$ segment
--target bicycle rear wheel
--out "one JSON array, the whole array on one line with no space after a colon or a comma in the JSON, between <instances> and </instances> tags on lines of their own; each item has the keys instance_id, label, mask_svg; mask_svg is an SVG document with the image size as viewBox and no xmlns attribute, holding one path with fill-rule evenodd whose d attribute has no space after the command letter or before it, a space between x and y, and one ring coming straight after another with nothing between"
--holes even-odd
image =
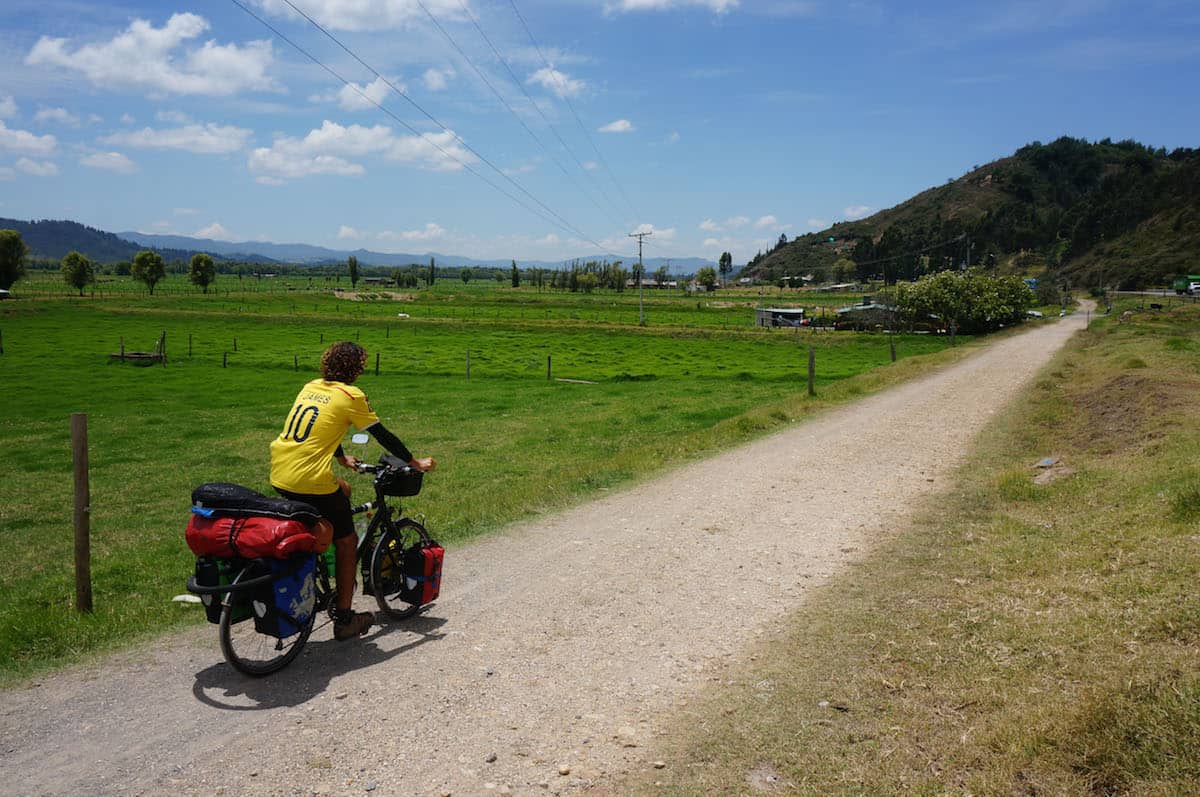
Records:
<instances>
[{"instance_id":1,"label":"bicycle rear wheel","mask_svg":"<svg viewBox=\"0 0 1200 797\"><path fill-rule=\"evenodd\" d=\"M259 632L254 617L255 592L232 593L222 610L219 625L220 648L227 661L240 672L255 677L265 676L278 671L293 661L301 652L311 633L317 612L313 611L298 632L287 637L281 638Z\"/></svg>"},{"instance_id":2,"label":"bicycle rear wheel","mask_svg":"<svg viewBox=\"0 0 1200 797\"><path fill-rule=\"evenodd\" d=\"M404 585L403 564L405 552L420 541L430 539L428 533L420 523L407 518L385 527L372 555L370 570L371 587L380 610L388 616L398 619L410 618L420 610L421 604L408 601L403 596L402 589Z\"/></svg>"}]
</instances>

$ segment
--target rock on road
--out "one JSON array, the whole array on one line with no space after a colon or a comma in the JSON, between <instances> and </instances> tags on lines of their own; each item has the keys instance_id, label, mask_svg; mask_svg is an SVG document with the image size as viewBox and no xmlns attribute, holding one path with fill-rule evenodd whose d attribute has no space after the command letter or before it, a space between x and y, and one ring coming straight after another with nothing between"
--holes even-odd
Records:
<instances>
[{"instance_id":1,"label":"rock on road","mask_svg":"<svg viewBox=\"0 0 1200 797\"><path fill-rule=\"evenodd\" d=\"M652 766L652 745L664 718L832 573L846 566L926 495L949 486L949 478L983 425L1025 386L1084 320L1080 314L996 341L961 362L660 478L449 551L442 597L415 620L379 626L360 642L336 643L328 626L316 632L302 656L282 673L262 680L240 676L221 659L214 626L199 628L5 692L0 703L0 793L16 795L289 795L451 795L564 793L626 770Z\"/></svg>"}]
</instances>

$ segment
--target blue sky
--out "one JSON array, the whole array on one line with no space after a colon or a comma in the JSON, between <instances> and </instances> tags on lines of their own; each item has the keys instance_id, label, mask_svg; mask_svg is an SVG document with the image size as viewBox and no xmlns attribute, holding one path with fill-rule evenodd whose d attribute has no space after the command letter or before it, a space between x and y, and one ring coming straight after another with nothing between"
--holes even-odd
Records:
<instances>
[{"instance_id":1,"label":"blue sky","mask_svg":"<svg viewBox=\"0 0 1200 797\"><path fill-rule=\"evenodd\" d=\"M778 240L883 209L1034 140L1130 138L1158 147L1200 146L1200 6L1192 0L1054 0L982 3L784 0L237 0L321 63L315 63L232 0L158 3L7 0L0 9L0 217L71 219L104 229L316 244L338 248L550 260L606 251L637 253L629 232L647 231L646 256L712 258L728 249L737 264Z\"/></svg>"}]
</instances>

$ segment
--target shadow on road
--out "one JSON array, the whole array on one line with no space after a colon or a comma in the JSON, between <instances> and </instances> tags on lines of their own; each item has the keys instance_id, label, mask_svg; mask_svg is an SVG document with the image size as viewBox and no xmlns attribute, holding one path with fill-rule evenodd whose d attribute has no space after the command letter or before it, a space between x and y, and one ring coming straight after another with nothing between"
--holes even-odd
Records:
<instances>
[{"instance_id":1,"label":"shadow on road","mask_svg":"<svg viewBox=\"0 0 1200 797\"><path fill-rule=\"evenodd\" d=\"M422 645L442 639L446 635L439 630L446 622L445 618L420 615L401 621L380 617L378 629L356 641L338 642L330 638L317 641L310 639L297 661L277 673L261 678L254 678L241 674L223 660L196 673L193 694L197 701L212 707L232 711L254 711L300 705L323 693L333 677L355 670L377 665ZM385 648L379 644L396 631L416 635L415 639L394 648Z\"/></svg>"}]
</instances>

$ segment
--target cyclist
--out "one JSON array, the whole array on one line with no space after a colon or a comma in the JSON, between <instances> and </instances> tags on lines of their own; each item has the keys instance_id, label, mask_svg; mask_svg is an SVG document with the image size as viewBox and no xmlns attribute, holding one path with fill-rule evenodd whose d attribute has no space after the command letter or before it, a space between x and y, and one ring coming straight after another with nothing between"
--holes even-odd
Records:
<instances>
[{"instance_id":1,"label":"cyclist","mask_svg":"<svg viewBox=\"0 0 1200 797\"><path fill-rule=\"evenodd\" d=\"M356 537L347 484L333 475L332 460L353 469L359 460L343 451L341 441L351 425L372 435L387 451L418 470L427 471L437 466L434 458L415 458L404 444L381 423L363 391L352 385L366 368L367 352L356 343L345 341L332 344L323 354L320 365L322 377L311 381L302 387L290 410L281 433L270 445L272 486L284 497L309 503L334 526L335 575L338 586L334 616L334 635L337 640L346 640L365 633L374 621L370 612L355 612L351 609L356 573Z\"/></svg>"}]
</instances>

